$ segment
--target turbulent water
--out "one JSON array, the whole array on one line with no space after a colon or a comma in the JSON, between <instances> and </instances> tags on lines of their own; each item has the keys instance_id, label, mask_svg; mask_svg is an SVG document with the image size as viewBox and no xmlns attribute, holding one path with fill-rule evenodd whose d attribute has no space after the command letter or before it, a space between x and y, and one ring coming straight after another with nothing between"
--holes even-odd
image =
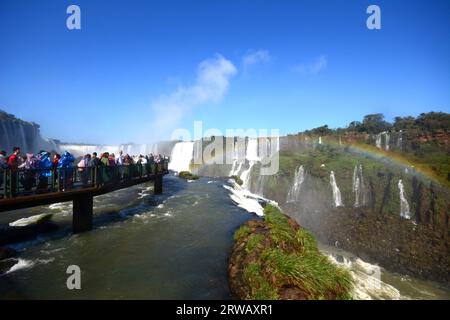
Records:
<instances>
[{"instance_id":1,"label":"turbulent water","mask_svg":"<svg viewBox=\"0 0 450 320\"><path fill-rule=\"evenodd\" d=\"M145 184L95 198L95 230L77 235L70 235L71 204L67 203L36 208L31 211L14 212L10 218L18 218L23 214L54 213L54 219L63 227L62 231L41 237L36 241L17 245L20 260L6 275L0 276L0 298L70 299L75 298L104 299L219 299L230 298L227 276L227 260L233 241L234 230L253 215L235 205L227 190L223 188L224 180L209 180L205 178L189 183L170 175L164 179L164 196L153 196L151 184ZM69 291L66 287L67 267L74 264L80 266L82 274L82 290Z\"/></svg>"},{"instance_id":2,"label":"turbulent water","mask_svg":"<svg viewBox=\"0 0 450 320\"><path fill-rule=\"evenodd\" d=\"M366 262L354 255L341 249L320 244L319 247L322 253L328 256L332 262L349 270L354 281L354 287L352 291L352 295L354 299L363 300L389 300L430 299L434 300L443 299L447 300L450 299L450 290L430 281L419 280L411 277L389 272L378 266Z\"/></svg>"},{"instance_id":3,"label":"turbulent water","mask_svg":"<svg viewBox=\"0 0 450 320\"><path fill-rule=\"evenodd\" d=\"M53 220L61 226L60 231L41 236L35 241L14 245L19 251L19 261L4 275L0 277L0 298L82 299L226 299L231 297L227 277L228 257L233 241L233 233L241 223L255 216L249 213L263 214L261 203L271 201L254 195L231 181L205 178L189 183L174 176L165 176L164 181L164 195L152 196L152 184L144 184L94 198L95 218L93 231L75 235L70 233L72 203L64 203L13 212L2 216L1 224L38 214L54 213ZM322 246L321 250L334 262L349 269L355 279L354 297L360 299L450 299L450 293L436 284L389 273L374 265L369 264L348 253L334 248ZM68 265L77 265L81 268L82 280L82 290L69 291L66 287ZM33 218L21 221L22 225L29 223Z\"/></svg>"}]
</instances>

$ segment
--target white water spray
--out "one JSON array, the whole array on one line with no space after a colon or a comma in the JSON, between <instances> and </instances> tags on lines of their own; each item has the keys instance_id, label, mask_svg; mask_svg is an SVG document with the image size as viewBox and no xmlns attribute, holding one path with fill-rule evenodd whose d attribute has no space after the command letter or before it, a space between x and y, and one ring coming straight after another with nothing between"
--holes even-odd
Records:
<instances>
[{"instance_id":1,"label":"white water spray","mask_svg":"<svg viewBox=\"0 0 450 320\"><path fill-rule=\"evenodd\" d=\"M172 151L169 165L169 169L177 172L186 171L190 171L190 166L193 156L194 142L177 142Z\"/></svg>"},{"instance_id":2,"label":"white water spray","mask_svg":"<svg viewBox=\"0 0 450 320\"><path fill-rule=\"evenodd\" d=\"M336 182L335 175L334 171L331 171L330 176L330 184L332 188L333 194L334 206L337 207L341 207L343 206L342 202L341 193L338 187Z\"/></svg>"},{"instance_id":3,"label":"white water spray","mask_svg":"<svg viewBox=\"0 0 450 320\"><path fill-rule=\"evenodd\" d=\"M305 178L303 165L301 165L295 173L294 182L291 188L288 193L287 199L287 203L293 203L299 200L300 190L301 192L301 187L303 183Z\"/></svg>"},{"instance_id":4,"label":"white water spray","mask_svg":"<svg viewBox=\"0 0 450 320\"><path fill-rule=\"evenodd\" d=\"M400 179L398 183L398 185L400 196L400 216L403 218L407 219L411 219L410 210L410 208L407 200L405 194L404 187L402 179Z\"/></svg>"}]
</instances>

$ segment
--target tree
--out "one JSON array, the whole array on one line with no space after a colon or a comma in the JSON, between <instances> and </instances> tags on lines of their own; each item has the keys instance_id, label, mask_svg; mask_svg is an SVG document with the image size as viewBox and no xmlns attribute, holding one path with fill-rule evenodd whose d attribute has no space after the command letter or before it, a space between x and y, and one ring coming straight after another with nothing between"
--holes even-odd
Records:
<instances>
[{"instance_id":1,"label":"tree","mask_svg":"<svg viewBox=\"0 0 450 320\"><path fill-rule=\"evenodd\" d=\"M382 114L369 114L371 115L366 115L363 120L362 127L365 132L374 134L389 130L391 129L391 124L390 124L384 120L384 115Z\"/></svg>"}]
</instances>

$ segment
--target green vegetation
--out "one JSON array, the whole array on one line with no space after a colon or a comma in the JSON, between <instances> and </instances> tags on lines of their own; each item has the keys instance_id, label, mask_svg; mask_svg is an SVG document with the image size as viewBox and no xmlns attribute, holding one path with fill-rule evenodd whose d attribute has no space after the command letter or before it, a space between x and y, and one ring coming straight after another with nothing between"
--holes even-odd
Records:
<instances>
[{"instance_id":1,"label":"green vegetation","mask_svg":"<svg viewBox=\"0 0 450 320\"><path fill-rule=\"evenodd\" d=\"M180 171L178 175L181 179L182 178L186 180L198 180L199 178L200 177L196 175L191 173L192 172L186 171L181 171L181 173Z\"/></svg>"},{"instance_id":2,"label":"green vegetation","mask_svg":"<svg viewBox=\"0 0 450 320\"><path fill-rule=\"evenodd\" d=\"M234 180L235 180L236 183L241 186L243 185L243 181L242 180L239 176L235 175L234 175L229 178L232 178Z\"/></svg>"},{"instance_id":3,"label":"green vegetation","mask_svg":"<svg viewBox=\"0 0 450 320\"><path fill-rule=\"evenodd\" d=\"M251 233L251 229L248 226L244 224L235 232L234 236L234 240L237 241L242 240L240 239L247 236Z\"/></svg>"},{"instance_id":4,"label":"green vegetation","mask_svg":"<svg viewBox=\"0 0 450 320\"><path fill-rule=\"evenodd\" d=\"M319 252L316 241L312 235L274 207L269 205L265 209L265 220L256 227L245 223L235 234L236 243L235 248L240 248L244 242L245 250L237 253L246 257L233 257L237 260L242 261L243 276L240 293L240 298L253 299L351 299L350 293L352 286L351 276L347 271L336 266ZM259 223L254 221L253 225Z\"/></svg>"}]
</instances>

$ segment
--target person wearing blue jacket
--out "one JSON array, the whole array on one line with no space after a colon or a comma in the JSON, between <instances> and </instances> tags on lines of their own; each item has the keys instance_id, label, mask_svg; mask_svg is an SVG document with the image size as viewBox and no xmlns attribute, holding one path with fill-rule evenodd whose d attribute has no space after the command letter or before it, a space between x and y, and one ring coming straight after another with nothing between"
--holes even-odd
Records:
<instances>
[{"instance_id":1,"label":"person wearing blue jacket","mask_svg":"<svg viewBox=\"0 0 450 320\"><path fill-rule=\"evenodd\" d=\"M74 156L67 151L65 151L59 160L58 163L57 167L60 174L60 183L62 183L63 189L63 191L67 189L72 187L73 181L73 164L75 160Z\"/></svg>"},{"instance_id":2,"label":"person wearing blue jacket","mask_svg":"<svg viewBox=\"0 0 450 320\"><path fill-rule=\"evenodd\" d=\"M52 176L52 162L50 158L50 154L48 152L42 151L40 153L39 168L40 170L38 187L37 188L41 190L43 189L47 189L48 185L48 178Z\"/></svg>"}]
</instances>

